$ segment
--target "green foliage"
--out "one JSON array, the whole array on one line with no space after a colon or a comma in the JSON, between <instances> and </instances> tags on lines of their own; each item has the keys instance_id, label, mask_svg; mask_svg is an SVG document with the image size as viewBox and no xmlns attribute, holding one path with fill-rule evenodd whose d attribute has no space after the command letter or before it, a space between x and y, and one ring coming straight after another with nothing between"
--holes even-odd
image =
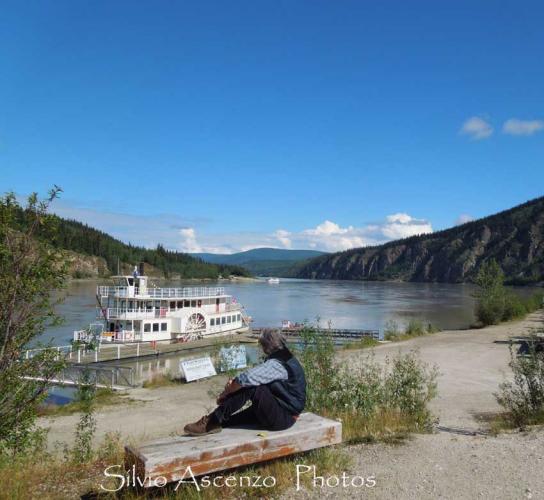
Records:
<instances>
[{"instance_id":1,"label":"green foliage","mask_svg":"<svg viewBox=\"0 0 544 500\"><path fill-rule=\"evenodd\" d=\"M476 293L477 302L475 311L477 320L485 326L499 323L503 319L505 311L506 295L506 291L504 285L504 275L501 268L495 260L489 260L482 265L476 277L475 282L479 289Z\"/></svg>"},{"instance_id":2,"label":"green foliage","mask_svg":"<svg viewBox=\"0 0 544 500\"><path fill-rule=\"evenodd\" d=\"M300 334L301 344L300 356L300 361L304 368L307 382L306 407L307 411L318 411L330 409L331 401L331 395L337 384L338 373L334 361L335 354L334 347L334 343L332 337L323 331L319 333L314 329L306 325Z\"/></svg>"},{"instance_id":3,"label":"green foliage","mask_svg":"<svg viewBox=\"0 0 544 500\"><path fill-rule=\"evenodd\" d=\"M215 279L221 276L226 277L230 275L249 276L249 272L240 266L230 265L210 264L181 252L167 250L160 244L154 249L149 249L124 243L103 232L77 221L64 219L54 215L47 216L57 229L52 236L45 228L39 227L38 232L43 238L47 238L55 248L104 258L110 273L117 274L118 262L125 272L132 271L132 267L142 262L146 263L162 271L165 277L170 277L175 274L181 278ZM19 209L17 216L18 222L23 229L28 227L33 222L26 215L26 211ZM75 277L85 277L84 273L77 271Z\"/></svg>"},{"instance_id":4,"label":"green foliage","mask_svg":"<svg viewBox=\"0 0 544 500\"><path fill-rule=\"evenodd\" d=\"M481 325L486 326L523 317L528 313L532 312L542 306L542 293L536 293L526 299L522 299L515 293L507 289L504 285L504 275L499 265L494 260L490 260L481 266L475 281L476 284L479 288L475 295L477 300L475 313L477 319Z\"/></svg>"},{"instance_id":5,"label":"green foliage","mask_svg":"<svg viewBox=\"0 0 544 500\"><path fill-rule=\"evenodd\" d=\"M347 350L362 349L373 347L379 345L379 341L372 337L365 336L360 339L356 341L349 341L343 344L343 348Z\"/></svg>"},{"instance_id":6,"label":"green foliage","mask_svg":"<svg viewBox=\"0 0 544 500\"><path fill-rule=\"evenodd\" d=\"M533 423L544 423L544 352L537 352L535 338L529 344L529 351L527 355L518 357L514 354L511 347L510 352L511 359L509 365L513 374L513 380L504 382L499 387L499 392L495 394L497 401L507 412L507 417L514 426L521 427Z\"/></svg>"},{"instance_id":7,"label":"green foliage","mask_svg":"<svg viewBox=\"0 0 544 500\"><path fill-rule=\"evenodd\" d=\"M432 423L432 416L428 408L428 403L436 394L437 370L420 361L415 352L397 356L386 361L385 366L375 362L372 353L354 362L335 362L334 347L331 339L325 334L319 333L310 327L306 327L303 333L299 356L305 370L307 381L307 410L336 417L377 421L384 415L398 415L404 426L412 430L428 430Z\"/></svg>"},{"instance_id":8,"label":"green foliage","mask_svg":"<svg viewBox=\"0 0 544 500\"><path fill-rule=\"evenodd\" d=\"M64 359L58 359L57 351L47 346L28 358L22 356L23 351L48 327L59 323L60 319L53 308L58 303L51 292L63 287L66 279L66 265L59 253L50 244L58 229L54 218L46 212L51 202L61 190L55 186L45 201L40 201L35 193L29 197L26 206L21 206L12 192L0 198L0 452L14 454L35 446L37 437L35 424L37 408L46 395L47 382L64 366Z\"/></svg>"},{"instance_id":9,"label":"green foliage","mask_svg":"<svg viewBox=\"0 0 544 500\"><path fill-rule=\"evenodd\" d=\"M387 321L384 331L384 339L391 341L400 341L428 334L436 333L440 330L430 323L425 324L422 320L416 319L411 319L408 323L403 331L401 331L397 323L393 320Z\"/></svg>"},{"instance_id":10,"label":"green foliage","mask_svg":"<svg viewBox=\"0 0 544 500\"><path fill-rule=\"evenodd\" d=\"M80 419L76 427L74 445L72 452L72 458L75 463L84 463L90 460L93 455L93 450L92 443L96 427L96 420L94 414L94 407L96 392L96 387L89 370L84 370L79 382L76 400L79 404L81 411Z\"/></svg>"}]
</instances>

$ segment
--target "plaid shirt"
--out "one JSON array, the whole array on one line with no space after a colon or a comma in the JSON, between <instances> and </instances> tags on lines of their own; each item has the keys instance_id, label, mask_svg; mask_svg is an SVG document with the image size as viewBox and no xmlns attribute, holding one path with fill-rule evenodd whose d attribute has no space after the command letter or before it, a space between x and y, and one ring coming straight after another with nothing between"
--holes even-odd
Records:
<instances>
[{"instance_id":1,"label":"plaid shirt","mask_svg":"<svg viewBox=\"0 0 544 500\"><path fill-rule=\"evenodd\" d=\"M288 375L287 371L283 365L279 360L273 358L267 360L262 363L243 372L238 375L235 380L243 387L252 386L265 385L277 380L288 380Z\"/></svg>"}]
</instances>

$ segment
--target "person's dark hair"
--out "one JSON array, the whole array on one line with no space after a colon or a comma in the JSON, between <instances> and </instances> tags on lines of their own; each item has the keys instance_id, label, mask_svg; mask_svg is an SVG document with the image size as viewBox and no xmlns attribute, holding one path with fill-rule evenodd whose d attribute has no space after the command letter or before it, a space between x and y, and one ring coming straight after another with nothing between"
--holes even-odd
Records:
<instances>
[{"instance_id":1,"label":"person's dark hair","mask_svg":"<svg viewBox=\"0 0 544 500\"><path fill-rule=\"evenodd\" d=\"M259 338L259 342L265 354L269 355L287 346L285 338L280 331L272 329L264 329L261 334Z\"/></svg>"}]
</instances>

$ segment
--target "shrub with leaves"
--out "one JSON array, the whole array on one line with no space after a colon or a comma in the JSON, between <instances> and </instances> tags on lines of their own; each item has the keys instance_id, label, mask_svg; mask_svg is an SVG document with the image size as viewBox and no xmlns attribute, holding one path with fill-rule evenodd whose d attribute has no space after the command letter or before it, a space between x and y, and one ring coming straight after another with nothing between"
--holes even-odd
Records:
<instances>
[{"instance_id":1,"label":"shrub with leaves","mask_svg":"<svg viewBox=\"0 0 544 500\"><path fill-rule=\"evenodd\" d=\"M337 418L347 419L349 423L357 422L350 434L367 433L369 427L377 430L384 415L395 415L395 422L404 429L422 431L430 429L433 419L427 404L436 396L438 370L422 362L414 351L387 359L385 364L376 362L372 352L356 360L341 362L335 359L334 345L331 338L324 333L308 327L304 330L299 348L299 357L304 367L307 381L307 410Z\"/></svg>"},{"instance_id":2,"label":"shrub with leaves","mask_svg":"<svg viewBox=\"0 0 544 500\"><path fill-rule=\"evenodd\" d=\"M527 355L518 357L510 348L510 361L509 365L513 373L513 379L502 383L499 387L499 392L495 394L497 401L507 412L507 416L515 426L520 427L533 423L539 423L544 422L544 353L537 351L536 337L529 341L529 349Z\"/></svg>"},{"instance_id":3,"label":"shrub with leaves","mask_svg":"<svg viewBox=\"0 0 544 500\"><path fill-rule=\"evenodd\" d=\"M79 382L76 398L80 405L81 409L80 419L76 427L74 446L72 450L72 457L74 462L79 463L84 463L88 461L92 458L93 454L92 442L96 428L96 419L94 415L94 405L96 393L96 387L95 382L92 378L89 369L82 372Z\"/></svg>"},{"instance_id":4,"label":"shrub with leaves","mask_svg":"<svg viewBox=\"0 0 544 500\"><path fill-rule=\"evenodd\" d=\"M55 186L45 201L40 201L36 194L29 196L26 206L22 207L12 192L0 198L0 451L14 453L30 448L35 440L35 430L36 409L45 396L48 383L64 365L63 359L59 359L56 350L46 348L27 358L23 354L24 350L44 332L45 328L61 321L54 309L56 302L52 292L64 286L66 275L66 267L60 254L50 244L54 241L56 226L47 212L49 205L61 190Z\"/></svg>"}]
</instances>

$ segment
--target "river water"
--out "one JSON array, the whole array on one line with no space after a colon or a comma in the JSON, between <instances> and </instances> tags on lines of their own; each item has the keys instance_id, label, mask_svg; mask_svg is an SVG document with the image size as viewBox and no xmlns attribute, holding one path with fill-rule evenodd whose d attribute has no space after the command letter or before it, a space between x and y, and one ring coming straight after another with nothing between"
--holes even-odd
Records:
<instances>
[{"instance_id":1,"label":"river water","mask_svg":"<svg viewBox=\"0 0 544 500\"><path fill-rule=\"evenodd\" d=\"M255 326L280 326L282 319L300 322L305 321L315 322L318 317L322 325L327 326L329 322L336 328L359 328L383 330L385 323L389 320L396 320L401 326L413 318L417 318L443 329L454 329L467 327L474 319L474 300L472 296L474 289L471 285L457 284L333 281L323 281L284 279L278 284L269 284L264 280L232 282L155 282L161 286L224 286L227 293L232 295L244 305ZM47 330L42 340L52 339L56 345L68 345L74 330L86 327L96 316L95 290L98 283L93 281L72 281L66 292L66 298L57 311L66 318L63 325ZM520 289L523 294L526 289Z\"/></svg>"},{"instance_id":2,"label":"river water","mask_svg":"<svg viewBox=\"0 0 544 500\"><path fill-rule=\"evenodd\" d=\"M247 312L253 319L253 326L272 326L279 327L284 319L299 322L305 321L314 322L319 318L321 325L326 326L330 323L333 327L375 329L382 331L389 320L394 320L402 327L412 318L431 323L441 329L456 329L468 327L474 320L474 286L464 284L328 281L284 279L278 284L268 284L265 280L222 282L164 282L156 281L157 286L224 286L227 292L245 306ZM72 281L66 291L65 299L57 311L65 318L64 324L46 331L41 340L52 340L55 345L67 345L72 338L74 330L83 328L96 319L95 293L97 284L106 284L106 282L82 281ZM193 351L153 359L125 360L120 364L133 367L137 381L145 380L157 372L179 374L179 359L196 356ZM72 397L71 390L56 388L58 398ZM248 347L248 357L254 361L258 354L254 347ZM520 288L515 291L523 295L533 292L531 288Z\"/></svg>"}]
</instances>

